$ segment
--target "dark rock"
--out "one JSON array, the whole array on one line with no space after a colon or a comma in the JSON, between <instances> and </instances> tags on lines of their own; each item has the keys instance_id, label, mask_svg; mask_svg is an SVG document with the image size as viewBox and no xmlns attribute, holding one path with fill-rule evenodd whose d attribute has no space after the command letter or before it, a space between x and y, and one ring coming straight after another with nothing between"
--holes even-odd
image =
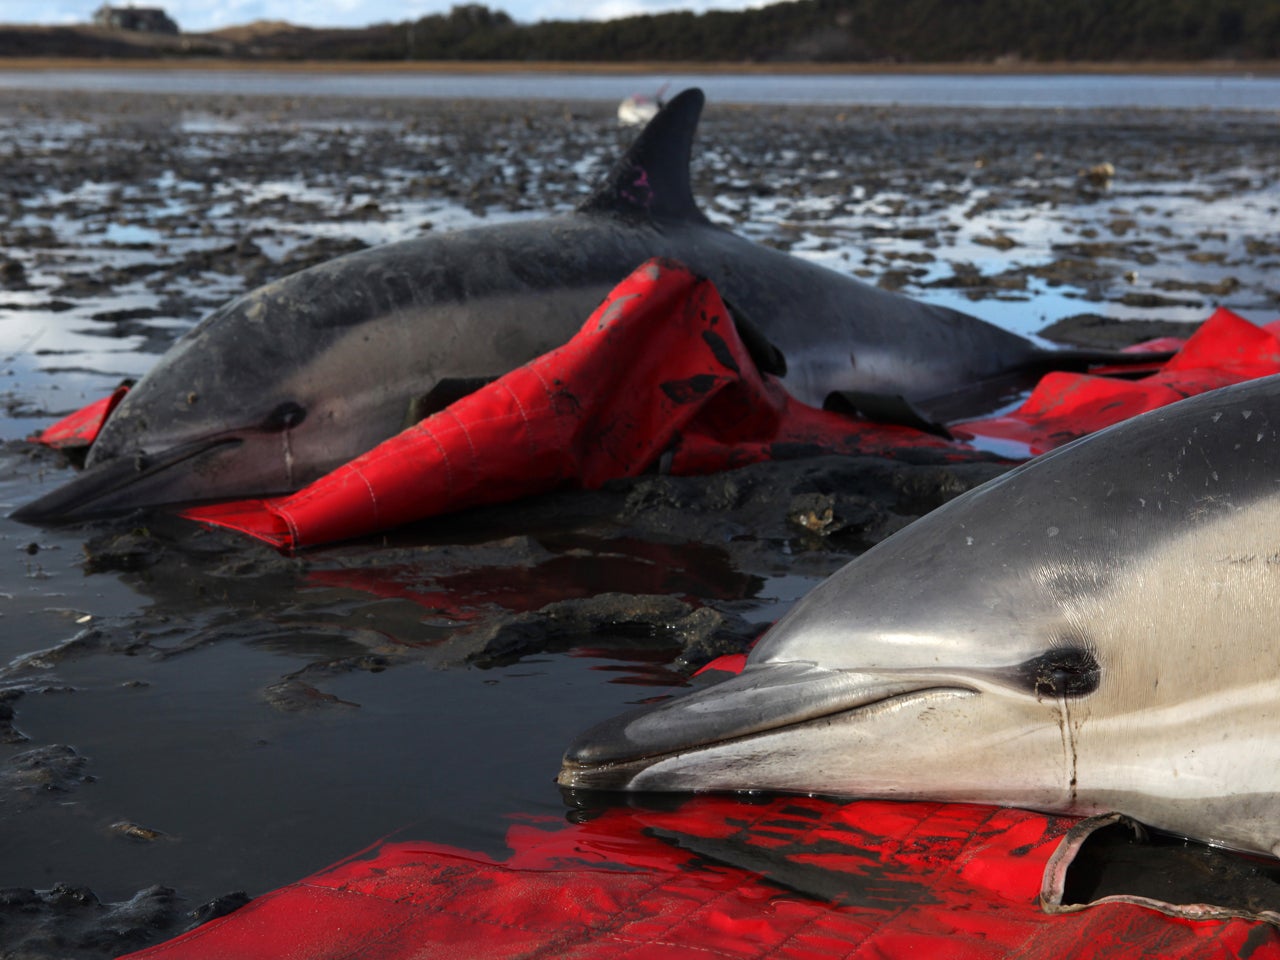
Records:
<instances>
[{"instance_id":1,"label":"dark rock","mask_svg":"<svg viewBox=\"0 0 1280 960\"><path fill-rule=\"evenodd\" d=\"M537 611L495 619L467 632L469 641L477 648L468 659L485 667L505 663L552 648L585 645L597 647L640 646L669 650L685 664L699 664L723 652L742 652L758 631L733 615L706 607L696 608L672 596L606 593L587 598L553 603Z\"/></svg>"},{"instance_id":2,"label":"dark rock","mask_svg":"<svg viewBox=\"0 0 1280 960\"><path fill-rule=\"evenodd\" d=\"M172 889L157 885L139 891L127 901L103 903L90 889L61 883L47 890L12 888L0 890L0 938L3 942L1 956L18 960L97 960L136 950L178 930L178 915L175 907L176 895Z\"/></svg>"},{"instance_id":3,"label":"dark rock","mask_svg":"<svg viewBox=\"0 0 1280 960\"><path fill-rule=\"evenodd\" d=\"M325 693L295 676L291 676L269 686L264 691L265 698L270 705L278 710L289 713L305 712L335 708L357 708L359 704L342 700L333 694Z\"/></svg>"},{"instance_id":4,"label":"dark rock","mask_svg":"<svg viewBox=\"0 0 1280 960\"><path fill-rule=\"evenodd\" d=\"M26 290L33 289L28 281L24 265L19 261L11 259L0 259L0 286L12 290Z\"/></svg>"},{"instance_id":5,"label":"dark rock","mask_svg":"<svg viewBox=\"0 0 1280 960\"><path fill-rule=\"evenodd\" d=\"M144 570L159 562L165 556L162 544L146 530L134 529L123 533L106 533L92 537L84 546L86 557L85 570L91 573L110 571L133 572Z\"/></svg>"},{"instance_id":6,"label":"dark rock","mask_svg":"<svg viewBox=\"0 0 1280 960\"><path fill-rule=\"evenodd\" d=\"M244 891L235 891L215 898L201 905L191 912L190 916L194 921L193 927L230 914L249 903L250 899Z\"/></svg>"},{"instance_id":7,"label":"dark rock","mask_svg":"<svg viewBox=\"0 0 1280 960\"><path fill-rule=\"evenodd\" d=\"M12 688L0 690L0 742L9 744L26 742L29 738L14 726L15 713L14 704L26 692L19 688Z\"/></svg>"},{"instance_id":8,"label":"dark rock","mask_svg":"<svg viewBox=\"0 0 1280 960\"><path fill-rule=\"evenodd\" d=\"M1039 331L1039 336L1054 342L1084 347L1107 349L1120 349L1135 344L1164 337L1187 338L1199 327L1200 323L1138 319L1120 321L1114 318L1091 313L1084 313L1064 318Z\"/></svg>"},{"instance_id":9,"label":"dark rock","mask_svg":"<svg viewBox=\"0 0 1280 960\"><path fill-rule=\"evenodd\" d=\"M0 765L0 800L28 803L50 795L64 795L93 779L83 772L88 761L68 745L47 745L16 754Z\"/></svg>"},{"instance_id":10,"label":"dark rock","mask_svg":"<svg viewBox=\"0 0 1280 960\"><path fill-rule=\"evenodd\" d=\"M113 834L132 841L142 843L149 843L163 838L165 834L158 830L144 826L135 822L127 821L118 821L110 825L109 829Z\"/></svg>"},{"instance_id":11,"label":"dark rock","mask_svg":"<svg viewBox=\"0 0 1280 960\"><path fill-rule=\"evenodd\" d=\"M1152 293L1132 292L1126 292L1119 298L1120 302L1127 306L1147 308L1181 307L1188 306L1203 306L1203 301L1174 298Z\"/></svg>"}]
</instances>

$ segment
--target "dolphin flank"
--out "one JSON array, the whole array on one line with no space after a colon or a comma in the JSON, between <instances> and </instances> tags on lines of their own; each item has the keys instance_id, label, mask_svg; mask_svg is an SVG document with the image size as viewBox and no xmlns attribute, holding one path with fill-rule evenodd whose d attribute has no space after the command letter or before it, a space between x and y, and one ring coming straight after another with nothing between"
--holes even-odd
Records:
<instances>
[{"instance_id":1,"label":"dolphin flank","mask_svg":"<svg viewBox=\"0 0 1280 960\"><path fill-rule=\"evenodd\" d=\"M373 447L421 416L435 390L496 377L567 341L613 286L651 257L675 258L711 281L786 357L785 385L797 398L817 406L833 391L855 391L921 400L1008 375L1116 359L1116 354L1044 350L1021 337L950 309L918 303L783 253L755 245L709 222L694 203L688 165L704 97L694 88L672 99L642 132L602 185L573 213L531 222L502 224L400 242L339 257L250 292L219 309L182 337L114 410L89 452L83 475L13 514L26 521L66 521L158 504L291 493Z\"/></svg>"},{"instance_id":2,"label":"dolphin flank","mask_svg":"<svg viewBox=\"0 0 1280 960\"><path fill-rule=\"evenodd\" d=\"M668 791L767 789L863 797L979 802L1082 815L1117 811L1163 831L1237 849L1280 856L1280 515L1280 377L1274 376L1207 393L1140 416L1040 457L948 503L862 555L813 590L759 641L738 678L608 721L583 735L568 749L558 781L570 787Z\"/></svg>"}]
</instances>

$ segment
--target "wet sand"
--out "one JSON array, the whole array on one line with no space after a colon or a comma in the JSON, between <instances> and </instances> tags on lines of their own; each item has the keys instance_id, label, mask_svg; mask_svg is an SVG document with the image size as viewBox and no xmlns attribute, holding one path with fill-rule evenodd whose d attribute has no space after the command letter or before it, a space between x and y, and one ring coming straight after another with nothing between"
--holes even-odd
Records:
<instances>
[{"instance_id":1,"label":"wet sand","mask_svg":"<svg viewBox=\"0 0 1280 960\"><path fill-rule=\"evenodd\" d=\"M257 545L158 516L47 531L0 522L0 942L16 957L105 957L154 941L395 832L499 852L508 813L564 814L553 780L560 748L589 723L679 687L696 664L744 645L824 575L921 514L1005 468L998 463L959 465L833 457L763 465L712 478L648 477L461 515L370 541L285 558ZM32 93L0 92L0 158L8 192L0 211L1 497L5 513L68 477L71 467L19 438L146 369L199 316L241 291L362 245L571 208L635 132L617 127L611 105ZM752 108L709 105L695 150L695 191L712 217L747 236L916 297L942 302L1029 334L1048 328L1054 340L1112 346L1186 329L1223 304L1258 322L1280 317L1280 249L1274 229L1280 174L1280 116L1194 112Z\"/></svg>"}]
</instances>

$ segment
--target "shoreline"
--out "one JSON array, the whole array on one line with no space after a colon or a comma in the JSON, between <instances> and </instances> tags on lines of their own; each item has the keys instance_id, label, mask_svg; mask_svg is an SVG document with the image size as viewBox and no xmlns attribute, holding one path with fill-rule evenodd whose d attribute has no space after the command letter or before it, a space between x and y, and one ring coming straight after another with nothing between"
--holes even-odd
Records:
<instances>
[{"instance_id":1,"label":"shoreline","mask_svg":"<svg viewBox=\"0 0 1280 960\"><path fill-rule=\"evenodd\" d=\"M1280 61L1202 61L1042 62L1016 61L985 63L795 63L642 61L633 63L558 61L412 61L258 60L212 58L0 57L0 70L241 71L292 73L325 72L349 74L478 74L545 73L631 75L668 74L721 75L888 75L1041 76L1045 75L1190 76L1218 76L1227 77L1280 76Z\"/></svg>"}]
</instances>

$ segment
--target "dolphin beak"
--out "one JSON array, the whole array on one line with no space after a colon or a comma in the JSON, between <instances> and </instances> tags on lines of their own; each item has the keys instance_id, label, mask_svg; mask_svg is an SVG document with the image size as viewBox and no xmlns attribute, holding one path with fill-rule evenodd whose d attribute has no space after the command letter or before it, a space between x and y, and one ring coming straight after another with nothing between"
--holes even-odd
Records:
<instances>
[{"instance_id":1,"label":"dolphin beak","mask_svg":"<svg viewBox=\"0 0 1280 960\"><path fill-rule=\"evenodd\" d=\"M190 499L181 495L180 490L190 490L189 480L192 473L214 455L239 446L243 442L238 438L226 436L181 444L154 455L141 453L117 458L92 465L71 481L13 512L11 518L25 523L42 524L73 522L123 513L133 509Z\"/></svg>"},{"instance_id":2,"label":"dolphin beak","mask_svg":"<svg viewBox=\"0 0 1280 960\"><path fill-rule=\"evenodd\" d=\"M628 713L594 727L575 740L566 751L557 783L570 788L630 790L637 775L663 760L730 742L850 712L922 690L955 689L957 684L916 677L895 677L824 668L808 662L782 662L750 665L740 675L695 693Z\"/></svg>"}]
</instances>

